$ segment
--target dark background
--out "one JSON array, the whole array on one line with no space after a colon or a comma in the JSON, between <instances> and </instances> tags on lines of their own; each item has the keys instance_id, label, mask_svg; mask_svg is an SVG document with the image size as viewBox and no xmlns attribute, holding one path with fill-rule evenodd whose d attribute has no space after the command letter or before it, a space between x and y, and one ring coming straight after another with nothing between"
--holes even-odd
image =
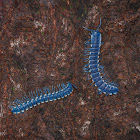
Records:
<instances>
[{"instance_id":1,"label":"dark background","mask_svg":"<svg viewBox=\"0 0 140 140\"><path fill-rule=\"evenodd\" d=\"M140 44L140 4L139 0L0 0L0 139L5 140L16 140L20 139L27 140L111 140L137 140L140 135L140 96L139 92L140 74L139 76L140 60L139 52ZM97 88L89 84L92 82L86 79L86 75L83 70L83 58L84 42L90 37L88 31L82 28L82 26L92 29L97 29L101 17L102 23L100 30L102 37L104 43L101 47L101 63L105 68L105 72L110 79L119 85L119 90L118 95L108 96L104 94L97 94ZM27 111L21 115L13 115L8 106L15 98L19 99L27 93L32 90L46 86L50 87L66 81L71 82L77 86L72 95L66 98L60 100L39 105L34 108Z\"/></svg>"}]
</instances>

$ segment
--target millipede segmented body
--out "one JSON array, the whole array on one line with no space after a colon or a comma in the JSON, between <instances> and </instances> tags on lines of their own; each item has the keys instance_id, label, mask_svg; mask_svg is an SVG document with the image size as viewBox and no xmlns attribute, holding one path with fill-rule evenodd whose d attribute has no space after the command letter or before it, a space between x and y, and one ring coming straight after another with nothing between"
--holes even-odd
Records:
<instances>
[{"instance_id":1,"label":"millipede segmented body","mask_svg":"<svg viewBox=\"0 0 140 140\"><path fill-rule=\"evenodd\" d=\"M99 94L104 93L107 95L117 94L118 89L118 85L114 82L111 82L107 77L104 72L104 66L100 65L100 57L99 59L100 52L100 48L103 43L101 41L101 33L97 30L100 28L101 24L101 18L100 20L100 24L96 30L91 30L84 27L82 27L91 32L90 35L91 37L88 42L87 40L85 43L87 46L91 46L89 47L85 47L84 53L85 59L84 57L84 62L88 63L85 66L84 64L83 70L89 74L90 79L92 79L92 83L95 83L95 87L96 85L98 88L98 92Z\"/></svg>"},{"instance_id":2,"label":"millipede segmented body","mask_svg":"<svg viewBox=\"0 0 140 140\"><path fill-rule=\"evenodd\" d=\"M51 101L55 101L55 100L63 98L69 95L73 92L73 85L75 88L77 87L69 82L65 83L67 84L62 84L64 83L57 85L56 89L53 85L50 91L50 89L46 87L42 89L39 89L34 92L31 91L29 94L30 97L29 98L26 94L23 98L22 96L22 100L17 99L13 102L11 106L9 106L9 107L14 114L24 113L24 111L26 111L30 108L32 108L38 104Z\"/></svg>"}]
</instances>

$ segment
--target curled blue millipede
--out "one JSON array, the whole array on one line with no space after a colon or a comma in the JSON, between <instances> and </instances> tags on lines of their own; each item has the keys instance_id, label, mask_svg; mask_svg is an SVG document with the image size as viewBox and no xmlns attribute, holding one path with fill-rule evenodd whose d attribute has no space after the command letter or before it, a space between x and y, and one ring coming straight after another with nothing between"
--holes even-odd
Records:
<instances>
[{"instance_id":1,"label":"curled blue millipede","mask_svg":"<svg viewBox=\"0 0 140 140\"><path fill-rule=\"evenodd\" d=\"M104 93L107 95L117 94L118 89L118 85L114 82L111 82L107 77L104 72L104 66L100 64L100 57L99 59L100 52L100 48L103 43L101 41L101 33L97 30L100 28L101 24L101 18L100 20L100 24L96 30L91 30L84 27L82 27L91 32L90 34L91 38L87 41L86 40L85 45L89 46L91 47L85 47L84 53L85 59L84 57L84 62L88 63L83 67L83 69L84 71L89 74L89 79L91 79L93 84L94 82L96 87L97 85L98 89L98 92L99 94Z\"/></svg>"},{"instance_id":2,"label":"curled blue millipede","mask_svg":"<svg viewBox=\"0 0 140 140\"><path fill-rule=\"evenodd\" d=\"M17 99L13 102L11 104L9 107L14 114L18 114L23 113L29 109L34 107L38 104L51 101L55 101L55 100L63 98L69 95L73 92L73 85L76 89L76 86L75 85L70 83L70 82L65 83L67 84L62 83L62 84L57 85L57 87L52 86L51 91L50 89L46 87L42 89L39 89L34 92L31 91L29 94L30 97L29 97L26 95L25 94L22 98L22 100Z\"/></svg>"}]
</instances>

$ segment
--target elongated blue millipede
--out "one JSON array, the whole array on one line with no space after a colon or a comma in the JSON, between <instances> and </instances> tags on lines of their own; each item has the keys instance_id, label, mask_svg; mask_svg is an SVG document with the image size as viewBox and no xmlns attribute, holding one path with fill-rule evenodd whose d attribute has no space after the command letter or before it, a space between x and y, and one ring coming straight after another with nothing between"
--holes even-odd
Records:
<instances>
[{"instance_id":1,"label":"elongated blue millipede","mask_svg":"<svg viewBox=\"0 0 140 140\"><path fill-rule=\"evenodd\" d=\"M101 24L101 18L100 20L100 24L96 30L91 30L84 27L82 27L89 31L90 31L91 38L87 41L86 40L85 45L90 46L89 48L85 47L84 53L85 59L84 57L84 62L88 63L85 66L84 64L83 70L87 73L89 73L89 79L92 79L92 83L91 84L95 83L95 87L96 85L98 88L98 92L99 94L104 93L107 95L117 94L118 89L118 85L114 82L111 82L107 77L104 72L104 65L103 67L100 63L100 57L99 59L100 52L100 48L103 43L101 41L101 33L97 30L100 28Z\"/></svg>"},{"instance_id":2,"label":"elongated blue millipede","mask_svg":"<svg viewBox=\"0 0 140 140\"><path fill-rule=\"evenodd\" d=\"M73 92L73 85L76 89L76 86L75 85L70 83L71 82L67 82L65 85L64 83L57 85L57 87L56 89L53 85L50 91L50 89L46 87L42 89L39 89L34 92L31 91L29 94L30 97L27 97L26 93L24 97L22 97L22 100L17 99L13 102L11 106L9 106L9 107L14 114L24 113L24 111L26 111L30 108L32 108L38 104L39 105L41 103L52 101L63 98L69 95Z\"/></svg>"}]
</instances>

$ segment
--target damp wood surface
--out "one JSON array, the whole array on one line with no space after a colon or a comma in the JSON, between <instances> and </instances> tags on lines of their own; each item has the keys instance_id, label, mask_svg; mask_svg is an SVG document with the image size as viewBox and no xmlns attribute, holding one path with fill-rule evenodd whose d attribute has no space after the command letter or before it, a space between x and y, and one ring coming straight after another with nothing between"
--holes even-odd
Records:
<instances>
[{"instance_id":1,"label":"damp wood surface","mask_svg":"<svg viewBox=\"0 0 140 140\"><path fill-rule=\"evenodd\" d=\"M90 140L137 140L140 136L140 66L140 13L140 4L139 0L67 0L1 0L0 3L0 139L5 140ZM102 35L102 42L100 59L101 64L104 65L105 72L108 77L119 85L119 90L118 95L108 96L104 94L98 95L97 88L90 85L91 81L87 79L86 74L83 70L84 63L83 58L84 42L90 37L89 32L82 28L83 26L90 29L97 29L101 18L102 24L99 30ZM72 95L57 101L41 104L27 111L20 115L14 115L8 107L9 103L13 101L17 98L20 99L27 93L35 90L39 88L55 86L60 83L72 82L78 88L73 90Z\"/></svg>"}]
</instances>

